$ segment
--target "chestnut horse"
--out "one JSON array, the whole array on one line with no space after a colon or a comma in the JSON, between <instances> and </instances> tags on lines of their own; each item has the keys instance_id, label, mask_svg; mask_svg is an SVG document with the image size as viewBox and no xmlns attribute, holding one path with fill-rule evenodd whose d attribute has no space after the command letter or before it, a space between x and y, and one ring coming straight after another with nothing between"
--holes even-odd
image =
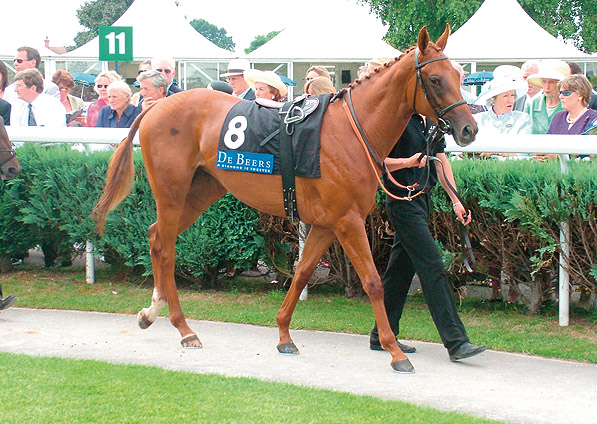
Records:
<instances>
[{"instance_id":1,"label":"chestnut horse","mask_svg":"<svg viewBox=\"0 0 597 424\"><path fill-rule=\"evenodd\" d=\"M16 157L16 153L10 141L4 125L4 120L0 117L0 179L5 180L9 180L13 179L21 172L21 168Z\"/></svg>"},{"instance_id":2,"label":"chestnut horse","mask_svg":"<svg viewBox=\"0 0 597 424\"><path fill-rule=\"evenodd\" d=\"M140 328L151 326L167 301L172 324L179 330L184 347L201 347L201 343L187 323L179 302L174 276L176 237L195 222L206 209L228 192L251 207L272 215L285 216L281 176L216 169L219 134L227 112L240 100L226 94L204 89L194 89L166 98L140 115L111 158L104 192L94 209L93 216L101 235L107 214L130 193L134 180L133 153L133 136L140 128L140 143L148 179L156 200L157 220L148 230L154 278L154 288L151 306L142 310L138 316ZM392 354L391 366L397 372L413 372L414 368L397 344L386 315L381 280L374 263L364 225L365 219L375 206L379 170L370 166L368 155L353 131L339 99L329 105L322 122L320 160L321 178L296 178L296 196L301 220L312 225L290 288L276 318L279 334L278 350L282 353L298 354L289 332L291 317L301 293L320 259L334 240L338 238L356 270L372 304L382 346ZM403 131L414 110L432 118L441 118L460 145L467 145L474 140L477 129L469 108L462 102L458 74L443 52L449 33L449 25L435 44L430 41L426 26L419 32L417 46L372 75L351 85L353 109L375 155L383 161Z\"/></svg>"}]
</instances>

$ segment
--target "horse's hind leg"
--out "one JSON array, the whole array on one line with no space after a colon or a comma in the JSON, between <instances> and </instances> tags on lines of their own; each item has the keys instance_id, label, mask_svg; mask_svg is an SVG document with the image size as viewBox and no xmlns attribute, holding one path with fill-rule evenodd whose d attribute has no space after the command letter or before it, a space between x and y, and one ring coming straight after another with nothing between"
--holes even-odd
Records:
<instances>
[{"instance_id":1,"label":"horse's hind leg","mask_svg":"<svg viewBox=\"0 0 597 424\"><path fill-rule=\"evenodd\" d=\"M414 372L414 368L406 356L399 347L389 324L384 303L384 294L381 280L374 263L363 222L354 220L350 222L345 222L336 230L336 234L346 253L351 261L361 280L363 288L370 298L378 328L380 342L384 349L389 351L392 356L391 366L395 371L408 373Z\"/></svg>"},{"instance_id":2,"label":"horse's hind leg","mask_svg":"<svg viewBox=\"0 0 597 424\"><path fill-rule=\"evenodd\" d=\"M279 331L280 340L277 347L280 353L299 354L298 350L293 342L289 332L289 325L295 308L299 299L300 294L308 282L322 256L329 247L335 238L334 233L329 230L313 226L306 239L302 254L302 258L297 267L291 286L277 315L276 319Z\"/></svg>"},{"instance_id":3,"label":"horse's hind leg","mask_svg":"<svg viewBox=\"0 0 597 424\"><path fill-rule=\"evenodd\" d=\"M177 236L194 223L201 214L212 204L227 192L218 181L201 170L197 170L195 174L189 191L186 197L183 209L178 222ZM159 232L158 221L149 227L150 250L152 254L152 264L154 271L154 288L151 306L140 311L138 317L140 328L146 328L154 322L160 311L169 299L165 286L162 272L158 271L162 269L157 253L159 246L164 243ZM170 306L171 321L179 330L183 336L182 345L200 347L201 345L197 337L186 325L186 321L182 315L183 324L180 328L176 323L181 319L172 315L172 310L177 308ZM181 310L174 282L173 300L178 306L178 310ZM172 268L172 282L174 271Z\"/></svg>"}]
</instances>

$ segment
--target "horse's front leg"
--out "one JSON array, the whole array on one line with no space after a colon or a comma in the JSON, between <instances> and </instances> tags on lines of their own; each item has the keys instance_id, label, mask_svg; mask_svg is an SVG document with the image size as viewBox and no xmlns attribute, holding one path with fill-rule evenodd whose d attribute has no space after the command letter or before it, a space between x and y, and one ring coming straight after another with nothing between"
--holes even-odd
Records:
<instances>
[{"instance_id":1,"label":"horse's front leg","mask_svg":"<svg viewBox=\"0 0 597 424\"><path fill-rule=\"evenodd\" d=\"M335 236L332 231L318 227L313 226L306 239L302 254L301 260L298 264L291 286L276 316L280 339L277 348L280 353L294 354L298 354L299 352L292 340L289 330L289 325L295 308L299 299L300 295L313 273L319 261L334 240Z\"/></svg>"},{"instance_id":2,"label":"horse's front leg","mask_svg":"<svg viewBox=\"0 0 597 424\"><path fill-rule=\"evenodd\" d=\"M336 231L337 236L360 278L364 290L370 298L378 328L380 342L383 348L391 353L392 357L391 366L396 372L409 373L414 372L414 368L407 357L398 346L396 339L391 329L384 304L384 293L380 277L375 266L368 241L363 219L344 219Z\"/></svg>"}]
</instances>

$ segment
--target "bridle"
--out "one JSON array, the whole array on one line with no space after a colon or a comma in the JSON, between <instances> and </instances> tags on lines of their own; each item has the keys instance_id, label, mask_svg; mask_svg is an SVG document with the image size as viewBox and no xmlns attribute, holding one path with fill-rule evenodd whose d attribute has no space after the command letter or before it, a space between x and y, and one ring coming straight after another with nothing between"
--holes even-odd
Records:
<instances>
[{"instance_id":1,"label":"bridle","mask_svg":"<svg viewBox=\"0 0 597 424\"><path fill-rule=\"evenodd\" d=\"M15 158L16 156L16 152L14 148L14 147L10 149L4 148L0 148L0 153L10 153L10 156L6 159L0 161L0 175L4 175L4 171L2 169L3 165Z\"/></svg>"},{"instance_id":2,"label":"bridle","mask_svg":"<svg viewBox=\"0 0 597 424\"><path fill-rule=\"evenodd\" d=\"M379 159L366 137L362 128L356 116L352 102L350 86L346 91L346 98L343 93L335 96L332 101L336 98L344 97L343 107L354 132L367 153L367 157L380 185L387 195L398 200L410 201L426 192L426 190L420 190L413 195L423 177L416 183L406 186L396 181L386 167L384 162ZM453 133L449 122L442 118L454 108L466 104L465 100L456 101L443 109L432 95L431 96L421 70L425 65L441 60L448 60L447 56L443 55L420 63L418 58L420 51L418 47L414 51L415 61L415 67L417 79L414 90L413 101L413 110L416 114L416 98L419 84L423 91L425 98L429 103L436 117L436 124L426 137L426 151L421 153L419 160L426 154L428 156L426 178L429 179L430 171L429 166L431 161L435 161L441 164L445 176L443 165L439 159L431 154L435 146L444 135ZM468 271L472 273L475 260L470 241L465 226L460 222L460 232L462 243L462 255L465 266ZM398 196L390 192L383 183L382 178L385 174L393 184L408 191L409 195L405 197ZM445 177L448 186L465 209L464 220L468 218L469 212L457 191ZM465 248L465 243L470 257L470 263ZM378 173L377 168L381 169L381 174ZM428 186L426 181L424 187Z\"/></svg>"}]
</instances>

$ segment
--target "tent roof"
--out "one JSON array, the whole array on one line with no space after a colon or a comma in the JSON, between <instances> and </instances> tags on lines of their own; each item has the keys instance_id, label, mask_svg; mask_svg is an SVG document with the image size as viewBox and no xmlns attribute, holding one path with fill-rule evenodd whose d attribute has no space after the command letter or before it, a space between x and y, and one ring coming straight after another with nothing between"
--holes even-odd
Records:
<instances>
[{"instance_id":1,"label":"tent roof","mask_svg":"<svg viewBox=\"0 0 597 424\"><path fill-rule=\"evenodd\" d=\"M473 16L451 36L446 47L446 53L451 59L459 61L496 61L500 62L509 61L514 61L518 62L530 59L593 60L590 55L582 52L558 39L547 32L528 15L516 0L486 0Z\"/></svg>"},{"instance_id":2,"label":"tent roof","mask_svg":"<svg viewBox=\"0 0 597 424\"><path fill-rule=\"evenodd\" d=\"M320 62L324 61L335 62L363 62L374 57L386 56L391 58L401 55L400 51L395 49L382 39L387 30L375 15L370 14L368 7L350 2L341 4L336 14L326 21L312 22L299 21L295 20L276 36L266 43L246 56L251 61L265 61Z\"/></svg>"},{"instance_id":3,"label":"tent roof","mask_svg":"<svg viewBox=\"0 0 597 424\"><path fill-rule=\"evenodd\" d=\"M210 59L221 60L235 57L234 53L218 47L194 29L186 20L181 10L177 8L173 0L135 0L127 10L112 26L133 26L133 54L135 60L142 60L155 57L165 57L177 60L205 60ZM99 55L99 41L97 36L84 45L59 57L77 59L97 59Z\"/></svg>"}]
</instances>

